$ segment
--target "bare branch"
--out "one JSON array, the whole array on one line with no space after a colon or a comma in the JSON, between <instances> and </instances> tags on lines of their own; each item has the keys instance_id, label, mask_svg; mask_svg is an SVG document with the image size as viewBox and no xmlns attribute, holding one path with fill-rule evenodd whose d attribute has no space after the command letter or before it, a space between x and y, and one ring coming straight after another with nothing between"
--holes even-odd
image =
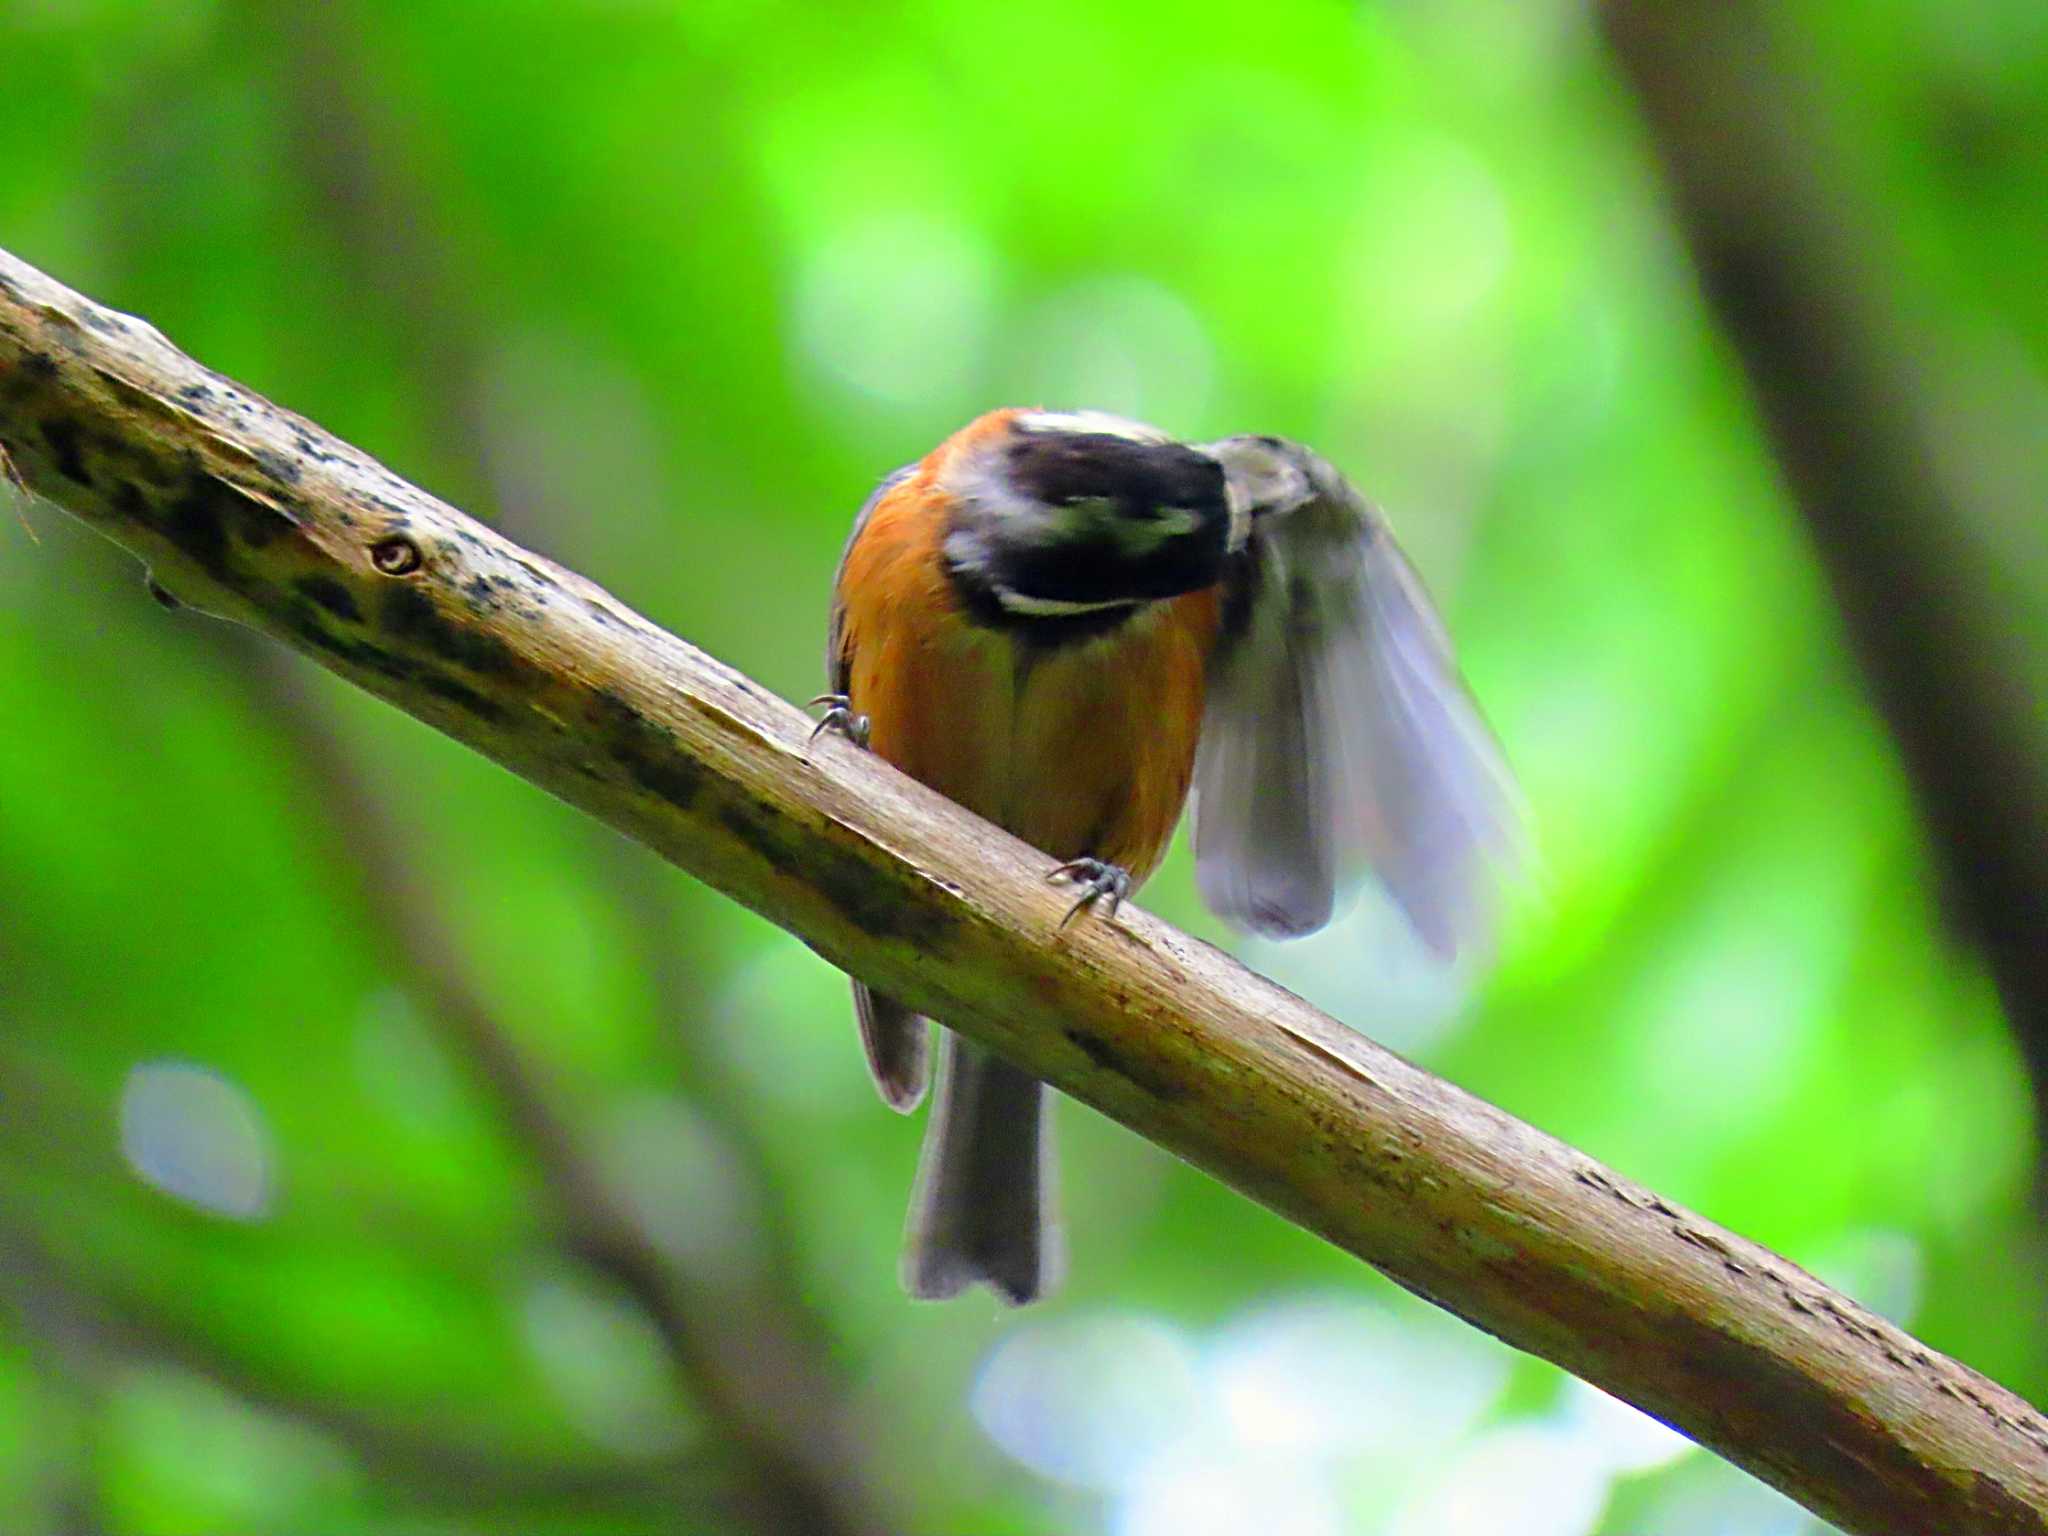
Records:
<instances>
[{"instance_id":1,"label":"bare branch","mask_svg":"<svg viewBox=\"0 0 2048 1536\"><path fill-rule=\"evenodd\" d=\"M1498 1337L1545 1357L1668 1421L1855 1533L2048 1533L2048 1424L2024 1402L1825 1287L1792 1265L1619 1177L1574 1150L1401 1061L1219 953L1140 913L1059 929L1066 900L1041 879L1045 859L869 756L832 741L808 748L804 716L574 576L432 499L350 447L183 357L144 324L106 311L0 253L0 438L31 485L147 561L157 581L188 603L248 623L522 774L799 935L832 962L972 1036Z\"/></svg>"}]
</instances>

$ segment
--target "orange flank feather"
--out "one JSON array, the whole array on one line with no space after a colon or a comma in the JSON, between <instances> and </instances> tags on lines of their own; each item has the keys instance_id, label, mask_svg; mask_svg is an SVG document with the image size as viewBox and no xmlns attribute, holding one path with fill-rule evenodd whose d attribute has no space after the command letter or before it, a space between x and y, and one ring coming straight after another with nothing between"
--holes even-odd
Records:
<instances>
[{"instance_id":1,"label":"orange flank feather","mask_svg":"<svg viewBox=\"0 0 2048 1536\"><path fill-rule=\"evenodd\" d=\"M1057 859L1092 857L1120 865L1140 884L1164 856L1188 791L1204 706L1206 664L1221 612L1213 587L1152 605L1101 638L1042 651L976 623L963 611L943 565L944 518L933 514L937 453L879 501L846 557L840 585L851 708L871 721L870 745L882 758ZM976 422L973 434L1007 430L1009 411Z\"/></svg>"}]
</instances>

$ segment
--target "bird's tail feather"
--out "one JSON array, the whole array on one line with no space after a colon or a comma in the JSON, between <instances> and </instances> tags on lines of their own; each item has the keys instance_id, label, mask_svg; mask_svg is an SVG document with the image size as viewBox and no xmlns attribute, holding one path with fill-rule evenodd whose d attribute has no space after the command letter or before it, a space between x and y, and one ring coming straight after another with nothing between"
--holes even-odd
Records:
<instances>
[{"instance_id":1,"label":"bird's tail feather","mask_svg":"<svg viewBox=\"0 0 2048 1536\"><path fill-rule=\"evenodd\" d=\"M1048 1092L1038 1080L993 1054L946 1031L939 1084L923 1147L908 1227L902 1279L911 1295L931 1299L950 1297L976 1283L986 1283L1009 1302L1022 1305L1047 1293L1057 1282L1064 1260L1052 1215L1053 1171L1047 1123Z\"/></svg>"}]
</instances>

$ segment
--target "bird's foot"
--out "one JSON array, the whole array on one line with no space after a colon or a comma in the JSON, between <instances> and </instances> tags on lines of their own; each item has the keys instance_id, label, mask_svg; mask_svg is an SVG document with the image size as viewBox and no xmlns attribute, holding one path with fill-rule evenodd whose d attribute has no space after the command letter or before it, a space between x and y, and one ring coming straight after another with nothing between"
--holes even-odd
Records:
<instances>
[{"instance_id":1,"label":"bird's foot","mask_svg":"<svg viewBox=\"0 0 2048 1536\"><path fill-rule=\"evenodd\" d=\"M829 729L841 734L858 747L865 748L869 745L871 722L867 715L853 713L848 695L836 693L826 693L809 700L807 708L823 707L825 711L809 736L812 741Z\"/></svg>"},{"instance_id":2,"label":"bird's foot","mask_svg":"<svg viewBox=\"0 0 2048 1536\"><path fill-rule=\"evenodd\" d=\"M1084 908L1105 899L1104 917L1112 919L1132 888L1132 878L1128 871L1117 865L1090 857L1068 861L1050 872L1047 878L1052 882L1073 881L1081 887L1081 893L1058 925L1063 928Z\"/></svg>"}]
</instances>

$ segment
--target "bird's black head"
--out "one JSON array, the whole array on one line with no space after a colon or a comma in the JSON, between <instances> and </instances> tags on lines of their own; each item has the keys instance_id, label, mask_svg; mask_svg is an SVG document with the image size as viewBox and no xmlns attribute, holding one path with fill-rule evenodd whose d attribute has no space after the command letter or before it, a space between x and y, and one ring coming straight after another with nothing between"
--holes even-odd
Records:
<instances>
[{"instance_id":1,"label":"bird's black head","mask_svg":"<svg viewBox=\"0 0 2048 1536\"><path fill-rule=\"evenodd\" d=\"M956 476L954 521L945 546L949 564L977 612L993 621L1028 626L1037 621L1073 621L1093 617L1082 629L1107 629L1144 604L1215 584L1231 543L1231 515L1222 466L1211 456L1146 427L1097 414L1020 413L1006 435Z\"/></svg>"}]
</instances>

